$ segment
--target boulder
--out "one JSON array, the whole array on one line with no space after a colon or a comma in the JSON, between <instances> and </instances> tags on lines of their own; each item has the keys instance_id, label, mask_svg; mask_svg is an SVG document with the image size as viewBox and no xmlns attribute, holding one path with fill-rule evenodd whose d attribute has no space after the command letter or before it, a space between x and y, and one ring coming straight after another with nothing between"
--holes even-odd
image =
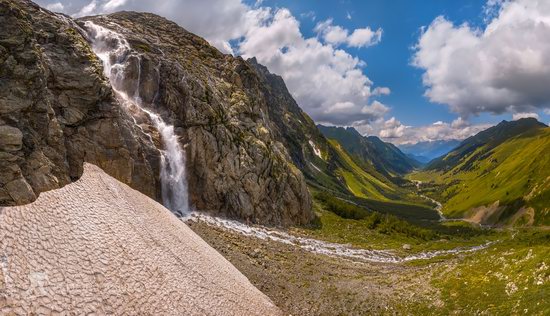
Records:
<instances>
[{"instance_id":1,"label":"boulder","mask_svg":"<svg viewBox=\"0 0 550 316\"><path fill-rule=\"evenodd\" d=\"M11 152L9 151L17 151L21 149L22 145L23 135L21 131L17 128L5 125L0 126L0 150Z\"/></svg>"},{"instance_id":2,"label":"boulder","mask_svg":"<svg viewBox=\"0 0 550 316\"><path fill-rule=\"evenodd\" d=\"M16 203L21 204L29 203L35 200L36 196L32 188L26 181L23 177L10 182L5 185L6 190L9 195Z\"/></svg>"}]
</instances>

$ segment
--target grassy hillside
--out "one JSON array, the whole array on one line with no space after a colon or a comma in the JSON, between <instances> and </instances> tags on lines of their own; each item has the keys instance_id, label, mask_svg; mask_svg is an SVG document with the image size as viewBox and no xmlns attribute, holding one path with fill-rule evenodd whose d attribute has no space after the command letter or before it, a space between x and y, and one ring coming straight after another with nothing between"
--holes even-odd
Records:
<instances>
[{"instance_id":1,"label":"grassy hillside","mask_svg":"<svg viewBox=\"0 0 550 316\"><path fill-rule=\"evenodd\" d=\"M550 128L533 128L503 141L479 145L472 150L465 150L469 153L458 156L456 152L452 152L438 162L444 165L443 169L438 168L411 175L411 178L444 186L436 194L444 203L443 212L452 217L464 217L490 224L499 223L521 225L550 225ZM468 146L461 146L463 151ZM483 206L492 206L487 208L479 208Z\"/></svg>"},{"instance_id":2,"label":"grassy hillside","mask_svg":"<svg viewBox=\"0 0 550 316\"><path fill-rule=\"evenodd\" d=\"M409 157L400 151L397 147L392 144L384 142L375 136L364 137L352 127L345 128L341 127L330 127L317 125L320 131L329 139L333 139L339 142L342 146L356 161L366 165L371 166L386 177L391 179L398 180L402 175L411 171L421 166L419 162Z\"/></svg>"},{"instance_id":3,"label":"grassy hillside","mask_svg":"<svg viewBox=\"0 0 550 316\"><path fill-rule=\"evenodd\" d=\"M316 208L320 221L317 227L296 229L293 232L307 235L318 239L352 245L356 247L370 249L393 249L396 253L405 254L409 252L450 249L460 247L477 245L492 241L492 245L486 249L461 256L440 257L429 260L413 261L406 264L417 271L416 277L428 281L431 286L436 289L439 303L429 304L419 298L410 303L398 304L395 308L404 314L413 315L442 314L486 314L490 315L513 314L547 315L550 311L546 298L550 293L550 262L548 256L550 248L550 235L547 230L541 230L536 228L505 230L484 229L461 222L447 222L425 226L412 225L394 218L384 218L349 203L331 200L316 194ZM411 250L403 250L402 245L406 243L411 246ZM350 213L359 213L363 215L349 217Z\"/></svg>"},{"instance_id":4,"label":"grassy hillside","mask_svg":"<svg viewBox=\"0 0 550 316\"><path fill-rule=\"evenodd\" d=\"M452 169L458 165L462 165L461 170L469 169L470 163L478 159L482 159L484 154L506 141L521 134L547 127L547 126L533 118L525 118L515 121L503 121L497 125L483 131L461 142L460 145L446 155L432 161L425 169L441 171Z\"/></svg>"},{"instance_id":5,"label":"grassy hillside","mask_svg":"<svg viewBox=\"0 0 550 316\"><path fill-rule=\"evenodd\" d=\"M413 161L400 152L396 147L376 139L367 140L354 130L357 135L353 135L361 148L363 143L368 144L369 159L361 159L360 155L355 155L335 140L329 140L325 137L307 114L302 111L287 89L282 77L270 73L268 69L252 58L247 61L254 69L263 85L263 92L267 99L269 115L273 122L273 131L286 148L293 162L304 175L311 188L322 191L350 200L356 200L367 208L378 211L416 220L437 219L437 215L426 201L416 196L414 186L401 178L401 174L413 169Z\"/></svg>"}]
</instances>

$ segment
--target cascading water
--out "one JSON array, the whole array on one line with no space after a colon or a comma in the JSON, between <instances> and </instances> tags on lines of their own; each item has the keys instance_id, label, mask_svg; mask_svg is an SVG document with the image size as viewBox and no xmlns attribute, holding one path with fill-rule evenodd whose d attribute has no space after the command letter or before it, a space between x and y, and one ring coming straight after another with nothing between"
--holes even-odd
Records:
<instances>
[{"instance_id":1,"label":"cascading water","mask_svg":"<svg viewBox=\"0 0 550 316\"><path fill-rule=\"evenodd\" d=\"M163 204L170 210L179 215L185 215L189 214L188 196L185 167L185 158L184 151L174 131L174 126L168 124L157 114L144 107L140 94L140 55L131 49L129 44L124 37L120 34L87 20L85 25L91 40L93 50L103 63L105 75L109 80L120 102L128 109L136 109L148 115L151 121L160 134L164 148L160 149L161 155L161 164L160 179ZM128 75L128 69L132 61L138 65L138 73L134 93L130 89L132 82ZM152 142L154 138L147 134Z\"/></svg>"}]
</instances>

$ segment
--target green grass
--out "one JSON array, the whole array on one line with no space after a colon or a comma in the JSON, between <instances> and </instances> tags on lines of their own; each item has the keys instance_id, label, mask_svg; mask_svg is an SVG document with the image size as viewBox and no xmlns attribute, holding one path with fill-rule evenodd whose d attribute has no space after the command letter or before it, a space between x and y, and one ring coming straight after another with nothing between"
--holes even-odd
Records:
<instances>
[{"instance_id":1,"label":"green grass","mask_svg":"<svg viewBox=\"0 0 550 316\"><path fill-rule=\"evenodd\" d=\"M375 230L383 234L389 235L393 235L397 234L412 238L427 240L437 237L432 231L419 227L403 220L393 215L385 214L375 211L370 211L359 205L340 199L334 197L328 193L320 192L315 195L316 200L320 202L325 209L345 219L361 220L362 224L368 229Z\"/></svg>"},{"instance_id":2,"label":"green grass","mask_svg":"<svg viewBox=\"0 0 550 316\"><path fill-rule=\"evenodd\" d=\"M365 198L371 198L384 201L389 200L388 196L395 196L399 188L389 181L385 182L381 180L380 181L381 175L377 176L374 172L369 173L358 165L355 162L341 146L336 140L329 140L330 145L331 144L338 154L342 167L336 170L336 174L342 176L348 188L355 196Z\"/></svg>"},{"instance_id":3,"label":"green grass","mask_svg":"<svg viewBox=\"0 0 550 316\"><path fill-rule=\"evenodd\" d=\"M437 291L438 304L422 301L410 302L394 306L397 311L413 315L440 314L477 315L506 315L513 314L546 315L550 314L550 304L548 300L550 293L550 231L540 228L504 229L483 229L465 222L455 222L431 223L424 226L415 225L395 217L381 214L323 192L316 191L314 195L314 206L320 221L311 227L292 227L293 233L331 242L346 244L365 249L393 249L397 254L404 255L409 252L402 249L403 244L411 245L411 253L426 251L451 249L484 244L489 240L494 243L486 249L458 255L441 256L428 260L420 260L404 263L410 269L417 269L417 277L426 278ZM390 217L389 226L394 228L388 230L380 223ZM399 229L405 227L405 232Z\"/></svg>"},{"instance_id":4,"label":"green grass","mask_svg":"<svg viewBox=\"0 0 550 316\"><path fill-rule=\"evenodd\" d=\"M410 244L413 252L421 251L450 249L458 247L479 245L498 238L498 234L490 230L484 230L466 223L447 223L441 224L434 222L425 222L424 226L418 225L391 215L371 211L361 206L340 199L329 194L316 192L314 196L314 207L319 219L317 223L308 227L293 227L294 232L314 238L336 243L347 244L366 249L391 249L402 251L403 244Z\"/></svg>"},{"instance_id":5,"label":"green grass","mask_svg":"<svg viewBox=\"0 0 550 316\"><path fill-rule=\"evenodd\" d=\"M431 283L440 290L444 305L440 309L432 311L437 314L445 314L456 313L468 315L479 314L495 315L512 314L543 315L550 314L550 265L550 232L532 230L510 231L505 233L504 239L485 250L467 255L464 259L458 259L457 265L442 266L434 273L435 277Z\"/></svg>"}]
</instances>

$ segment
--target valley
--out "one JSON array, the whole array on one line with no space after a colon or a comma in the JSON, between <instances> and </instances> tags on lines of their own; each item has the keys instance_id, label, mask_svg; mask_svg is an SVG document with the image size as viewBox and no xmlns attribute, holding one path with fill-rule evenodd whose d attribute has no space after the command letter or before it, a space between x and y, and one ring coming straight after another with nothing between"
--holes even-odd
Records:
<instances>
[{"instance_id":1,"label":"valley","mask_svg":"<svg viewBox=\"0 0 550 316\"><path fill-rule=\"evenodd\" d=\"M550 310L543 300L550 290L547 258L549 237L544 231L519 230L515 231L485 232L478 231L473 236L465 237L458 233L446 236L448 240L428 242L401 238L391 235L379 239L367 230L358 230L354 221L345 221L334 225L340 225L337 237L309 232L310 236L366 247L376 247L403 254L431 249L448 249L453 246L480 243L490 239L496 241L486 248L475 251L444 255L427 260L415 260L404 263L386 263L319 254L291 244L245 235L220 225L214 225L199 220L188 222L191 228L221 253L288 314L299 315L311 313L320 315L403 314L421 315L430 314L470 314L477 313L498 314L511 312L519 314L544 315ZM413 242L413 250L402 250L402 242ZM324 224L328 226L332 219L321 211ZM296 236L304 236L301 227L289 233ZM363 241L358 241L355 235L360 231L365 233ZM347 236L340 234L346 231L346 225L349 232Z\"/></svg>"},{"instance_id":2,"label":"valley","mask_svg":"<svg viewBox=\"0 0 550 316\"><path fill-rule=\"evenodd\" d=\"M386 113L392 109L371 98L388 97L389 88L375 86L359 70L367 65L343 51L344 42L318 43L327 35L318 24L317 37L303 42L301 48L317 43L325 54L332 49L336 61L309 72L345 71L340 82L361 78L341 100L325 98L327 76L305 83L298 65L290 75L279 74L284 54L293 54L296 47L277 48L277 59L226 51L163 16L151 13L123 10L99 12L56 13L29 0L0 0L0 228L0 315L101 314L233 315L248 314L287 315L550 315L550 275L550 129L536 113L515 113L511 121L475 126L458 118L451 123L439 121L429 125L423 137L407 138L423 129L374 115L375 109ZM245 20L270 16L273 11L257 9ZM290 10L264 21L261 28L278 19L289 19ZM337 109L351 111L330 118ZM268 40L250 46L268 47ZM334 108L326 109L324 102L334 102ZM465 129L454 138L452 129ZM304 97L312 89L319 95Z\"/></svg>"}]
</instances>

